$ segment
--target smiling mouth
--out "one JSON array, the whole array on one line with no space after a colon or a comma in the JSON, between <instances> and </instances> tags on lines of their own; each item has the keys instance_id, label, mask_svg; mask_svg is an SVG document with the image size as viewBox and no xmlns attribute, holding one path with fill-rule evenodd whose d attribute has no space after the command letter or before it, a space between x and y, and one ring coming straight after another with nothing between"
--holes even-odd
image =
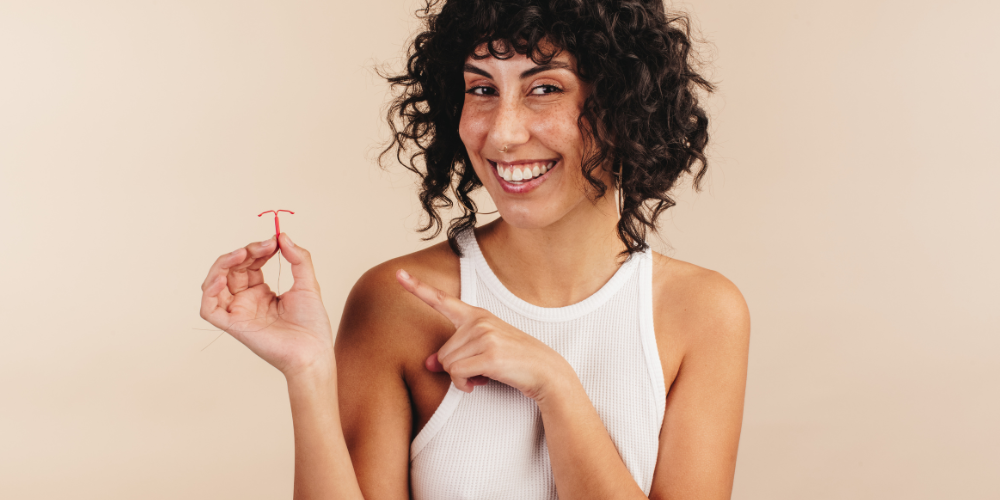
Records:
<instances>
[{"instance_id":1,"label":"smiling mouth","mask_svg":"<svg viewBox=\"0 0 1000 500\"><path fill-rule=\"evenodd\" d=\"M490 165L494 168L498 176L507 182L516 185L525 183L543 175L551 169L556 164L556 160L547 160L543 161L519 163L515 165L489 161Z\"/></svg>"}]
</instances>

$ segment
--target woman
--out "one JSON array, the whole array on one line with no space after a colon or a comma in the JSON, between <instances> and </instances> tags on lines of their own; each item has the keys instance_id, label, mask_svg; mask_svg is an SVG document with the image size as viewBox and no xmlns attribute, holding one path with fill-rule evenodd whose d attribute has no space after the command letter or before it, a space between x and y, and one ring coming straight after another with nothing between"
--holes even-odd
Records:
<instances>
[{"instance_id":1,"label":"woman","mask_svg":"<svg viewBox=\"0 0 1000 500\"><path fill-rule=\"evenodd\" d=\"M667 193L682 173L704 174L707 120L695 92L712 88L691 66L686 21L668 17L658 1L587 0L521 1L453 0L425 9L426 30L415 39L405 74L389 80L402 89L389 114L397 157L414 150L408 166L424 178L420 196L434 234L444 226L437 210L457 201L465 214L449 224L449 241L374 267L358 281L347 301L335 342L309 256L285 234L220 257L205 280L201 316L231 334L286 375L295 425L295 498L729 498L742 417L749 333L748 311L739 291L720 274L650 252L643 238L660 213L673 204ZM279 248L291 264L295 285L279 298L264 285L260 268ZM476 206L468 194L482 186L492 198L502 218L476 228Z\"/></svg>"}]
</instances>

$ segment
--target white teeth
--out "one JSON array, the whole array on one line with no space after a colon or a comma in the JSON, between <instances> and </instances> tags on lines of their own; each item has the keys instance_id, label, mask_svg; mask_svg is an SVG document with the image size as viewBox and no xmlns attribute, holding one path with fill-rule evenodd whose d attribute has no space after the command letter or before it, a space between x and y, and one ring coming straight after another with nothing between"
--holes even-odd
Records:
<instances>
[{"instance_id":1,"label":"white teeth","mask_svg":"<svg viewBox=\"0 0 1000 500\"><path fill-rule=\"evenodd\" d=\"M517 182L526 181L540 176L546 173L556 163L554 162L526 164L523 168L515 167L502 167L499 163L496 166L498 176L509 182Z\"/></svg>"}]
</instances>

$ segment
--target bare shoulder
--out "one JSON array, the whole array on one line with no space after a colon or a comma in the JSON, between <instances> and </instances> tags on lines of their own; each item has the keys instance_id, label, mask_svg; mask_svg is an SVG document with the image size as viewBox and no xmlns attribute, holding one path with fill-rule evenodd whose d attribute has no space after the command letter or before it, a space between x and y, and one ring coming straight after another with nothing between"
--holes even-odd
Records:
<instances>
[{"instance_id":1,"label":"bare shoulder","mask_svg":"<svg viewBox=\"0 0 1000 500\"><path fill-rule=\"evenodd\" d=\"M398 354L399 350L407 351L406 339L421 330L420 325L432 326L440 322L439 315L403 288L396 279L396 271L403 269L427 283L455 296L459 293L459 260L447 243L443 242L417 252L389 260L370 269L360 277L348 296L337 338L338 349L363 342L368 347L381 347L376 350L364 349L371 354Z\"/></svg>"},{"instance_id":2,"label":"bare shoulder","mask_svg":"<svg viewBox=\"0 0 1000 500\"><path fill-rule=\"evenodd\" d=\"M679 342L684 346L690 348L725 342L747 343L749 336L749 312L745 299L735 284L720 273L683 261L662 255L654 252L653 269L653 285L654 315L657 324L665 326L657 329L657 337L669 336L675 345Z\"/></svg>"},{"instance_id":3,"label":"bare shoulder","mask_svg":"<svg viewBox=\"0 0 1000 500\"><path fill-rule=\"evenodd\" d=\"M653 281L654 328L668 392L656 468L649 498L730 498L742 419L748 361L750 326L746 302L737 287L720 273L654 253Z\"/></svg>"},{"instance_id":4,"label":"bare shoulder","mask_svg":"<svg viewBox=\"0 0 1000 500\"><path fill-rule=\"evenodd\" d=\"M409 447L415 424L423 418L419 405L424 385L414 382L414 374L431 373L422 368L423 358L436 349L434 345L439 337L449 335L451 325L435 311L421 302L398 284L395 277L396 271L402 269L445 291L455 293L459 286L459 260L445 243L382 263L367 271L356 283L348 297L338 331L335 347L341 420L345 438L361 488L367 498L407 498L409 489Z\"/></svg>"}]
</instances>

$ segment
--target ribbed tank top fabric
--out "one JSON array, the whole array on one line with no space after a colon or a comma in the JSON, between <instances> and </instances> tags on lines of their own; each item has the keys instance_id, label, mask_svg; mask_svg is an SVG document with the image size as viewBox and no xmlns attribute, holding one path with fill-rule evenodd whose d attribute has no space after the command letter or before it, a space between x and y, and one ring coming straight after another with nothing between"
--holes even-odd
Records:
<instances>
[{"instance_id":1,"label":"ribbed tank top fabric","mask_svg":"<svg viewBox=\"0 0 1000 500\"><path fill-rule=\"evenodd\" d=\"M658 450L658 439L665 408L666 392L653 329L652 304L652 259L649 251L632 255L598 292L578 303L561 308L542 308L521 300L504 287L486 262L471 230L457 238L464 255L461 259L461 301L490 311L500 319L548 345L563 356L574 369L630 473L645 493L649 493ZM557 498L541 416L535 402L511 387L493 380L467 394L451 385L439 407L411 443L410 454L411 491L415 500L488 499L528 500Z\"/></svg>"}]
</instances>

